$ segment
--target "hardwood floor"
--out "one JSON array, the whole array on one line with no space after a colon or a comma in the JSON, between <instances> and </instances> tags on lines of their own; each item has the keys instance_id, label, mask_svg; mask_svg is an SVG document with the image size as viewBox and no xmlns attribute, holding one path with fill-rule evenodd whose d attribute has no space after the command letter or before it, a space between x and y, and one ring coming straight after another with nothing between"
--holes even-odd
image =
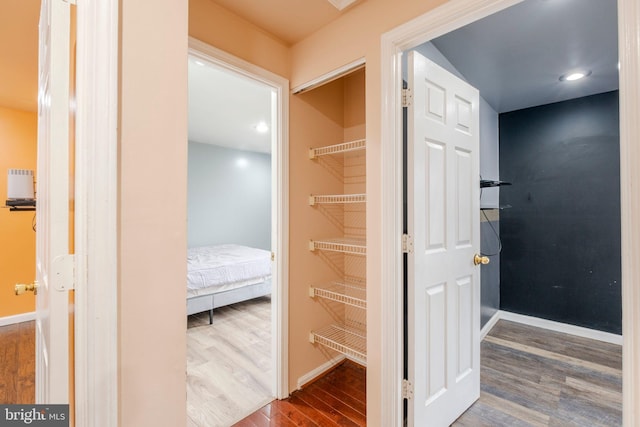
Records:
<instances>
[{"instance_id":1,"label":"hardwood floor","mask_svg":"<svg viewBox=\"0 0 640 427\"><path fill-rule=\"evenodd\" d=\"M271 358L271 303L269 297L263 297L214 310L213 324L209 325L208 313L203 313L189 317L187 335L187 400L188 426L207 427L228 426L254 411L273 399L270 386L272 373Z\"/></svg>"},{"instance_id":2,"label":"hardwood floor","mask_svg":"<svg viewBox=\"0 0 640 427\"><path fill-rule=\"evenodd\" d=\"M622 355L620 346L605 343L500 320L481 344L481 398L452 425L456 427L578 426L582 427L621 426L621 400L622 386L621 369ZM350 426L365 425L365 369L351 362L347 362L303 390L293 393L288 400L274 401L235 425L239 427L283 426Z\"/></svg>"},{"instance_id":3,"label":"hardwood floor","mask_svg":"<svg viewBox=\"0 0 640 427\"><path fill-rule=\"evenodd\" d=\"M482 343L481 360L481 398L452 425L457 427L542 426L602 426L621 426L622 377L621 373L622 357L620 346L554 332L501 320ZM267 298L245 303L247 310L232 306L215 311L213 328L209 327L207 313L189 318L188 383L188 413L190 426L207 427L231 425L245 413L258 408L270 399L268 380L270 365L270 329L264 327L270 316L270 302ZM239 427L282 426L362 426L366 424L366 370L353 362L347 362L302 390L293 393L289 399L268 404L235 425ZM34 321L0 327L0 403L34 403L35 329ZM251 357L236 355L250 347ZM236 385L225 397L225 386Z\"/></svg>"},{"instance_id":4,"label":"hardwood floor","mask_svg":"<svg viewBox=\"0 0 640 427\"><path fill-rule=\"evenodd\" d=\"M35 402L35 321L31 321L0 327L0 404L31 404Z\"/></svg>"},{"instance_id":5,"label":"hardwood floor","mask_svg":"<svg viewBox=\"0 0 640 427\"><path fill-rule=\"evenodd\" d=\"M293 393L288 399L280 401L274 401L234 425L236 427L290 426L366 426L366 372L365 368L351 361L346 361L326 375L300 390Z\"/></svg>"}]
</instances>

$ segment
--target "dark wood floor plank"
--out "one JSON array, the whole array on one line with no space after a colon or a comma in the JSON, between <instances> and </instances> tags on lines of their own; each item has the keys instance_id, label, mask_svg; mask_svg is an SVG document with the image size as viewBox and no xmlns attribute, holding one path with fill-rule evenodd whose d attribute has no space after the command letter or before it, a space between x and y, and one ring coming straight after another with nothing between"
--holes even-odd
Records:
<instances>
[{"instance_id":1,"label":"dark wood floor plank","mask_svg":"<svg viewBox=\"0 0 640 427\"><path fill-rule=\"evenodd\" d=\"M353 381L349 382L345 379L336 377L321 381L323 386L338 388L346 394L350 395L350 396L366 405L366 385L364 382L360 384L353 384Z\"/></svg>"},{"instance_id":2,"label":"dark wood floor plank","mask_svg":"<svg viewBox=\"0 0 640 427\"><path fill-rule=\"evenodd\" d=\"M293 393L288 399L272 402L247 418L236 424L237 427L243 427L248 424L240 424L248 420L252 421L260 427L263 425L256 423L255 415L260 414L268 420L268 425L276 426L284 425L288 422L301 426L336 427L336 426L361 427L366 425L366 369L350 361L346 361L316 381Z\"/></svg>"},{"instance_id":3,"label":"dark wood floor plank","mask_svg":"<svg viewBox=\"0 0 640 427\"><path fill-rule=\"evenodd\" d=\"M309 392L314 394L319 399L320 399L332 408L337 411L350 420L358 425L362 426L366 426L366 415L359 412L347 404L338 397L331 394L331 392L313 383L309 388Z\"/></svg>"},{"instance_id":4,"label":"dark wood floor plank","mask_svg":"<svg viewBox=\"0 0 640 427\"><path fill-rule=\"evenodd\" d=\"M270 425L274 426L283 427L292 427L297 425L283 414L279 412L278 412L274 414L273 414L271 419L270 421Z\"/></svg>"},{"instance_id":5,"label":"dark wood floor plank","mask_svg":"<svg viewBox=\"0 0 640 427\"><path fill-rule=\"evenodd\" d=\"M352 421L341 413L329 405L324 401L313 393L309 391L309 393L301 393L297 396L309 405L318 410L321 415L327 418L335 424L333 425L342 426L356 427L359 425Z\"/></svg>"},{"instance_id":6,"label":"dark wood floor plank","mask_svg":"<svg viewBox=\"0 0 640 427\"><path fill-rule=\"evenodd\" d=\"M366 392L364 386L360 389L351 386L343 385L338 381L332 381L330 382L325 382L319 385L328 390L339 390L338 396L349 395L349 400L359 407L364 407L366 413ZM334 396L337 393L331 392Z\"/></svg>"},{"instance_id":7,"label":"dark wood floor plank","mask_svg":"<svg viewBox=\"0 0 640 427\"><path fill-rule=\"evenodd\" d=\"M297 396L298 392L292 395L287 401L293 405L302 413L310 419L314 421L319 427L334 427L336 424L328 418L323 415L319 410L310 405L306 402Z\"/></svg>"},{"instance_id":8,"label":"dark wood floor plank","mask_svg":"<svg viewBox=\"0 0 640 427\"><path fill-rule=\"evenodd\" d=\"M327 382L322 384L322 387L333 395L340 399L340 400L354 409L364 416L366 416L366 395L364 392L358 393L358 396L349 393L340 388L332 382Z\"/></svg>"},{"instance_id":9,"label":"dark wood floor plank","mask_svg":"<svg viewBox=\"0 0 640 427\"><path fill-rule=\"evenodd\" d=\"M318 424L308 417L301 411L297 407L286 400L283 400L278 402L276 406L279 412L286 416L289 419L297 426L313 427L317 427Z\"/></svg>"},{"instance_id":10,"label":"dark wood floor plank","mask_svg":"<svg viewBox=\"0 0 640 427\"><path fill-rule=\"evenodd\" d=\"M35 321L29 321L0 327L0 404L29 404L35 402Z\"/></svg>"}]
</instances>

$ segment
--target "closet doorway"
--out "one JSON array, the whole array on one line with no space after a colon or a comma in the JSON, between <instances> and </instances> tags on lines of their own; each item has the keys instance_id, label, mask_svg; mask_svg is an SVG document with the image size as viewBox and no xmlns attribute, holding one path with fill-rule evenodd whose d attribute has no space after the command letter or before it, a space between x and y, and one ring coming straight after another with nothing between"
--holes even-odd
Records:
<instances>
[{"instance_id":1,"label":"closet doorway","mask_svg":"<svg viewBox=\"0 0 640 427\"><path fill-rule=\"evenodd\" d=\"M580 2L580 14L573 2L551 3L528 0L413 48L444 68L480 89L480 164L483 254L491 258L491 264L482 266L482 322L487 332L499 318L597 339L609 343L621 343L619 151L617 26L615 1ZM607 378L606 390L618 397L610 416L621 424L620 396L621 392L619 356L610 363L615 374ZM597 418L610 410L591 403L588 410L571 416L584 417L578 424L590 424L589 417ZM585 67L584 80L566 78L569 72ZM570 38L583 40L589 49L573 44L564 45L560 42ZM598 225L590 220L592 210L597 211ZM546 255L560 261L555 264L543 261ZM529 408L535 406L522 397L519 402ZM581 182L577 192L568 187L574 182ZM587 35L598 41L600 49L586 39ZM588 255L574 258L579 247ZM604 216L598 211L603 204L609 208ZM569 34L551 34L554 28ZM545 37L556 40L554 45L545 41ZM500 184L514 184L502 188L497 195ZM554 19L563 22L564 26L554 24ZM606 271L605 280L597 275ZM589 265L581 278L584 264ZM590 186L596 175L599 181ZM484 297L495 293L495 298Z\"/></svg>"},{"instance_id":2,"label":"closet doorway","mask_svg":"<svg viewBox=\"0 0 640 427\"><path fill-rule=\"evenodd\" d=\"M286 129L288 81L194 39L190 39L189 70L189 139L188 143L187 234L187 409L189 426L229 426L274 399L286 395L286 358L287 352L286 277L283 262L286 258L286 173L287 134Z\"/></svg>"}]
</instances>

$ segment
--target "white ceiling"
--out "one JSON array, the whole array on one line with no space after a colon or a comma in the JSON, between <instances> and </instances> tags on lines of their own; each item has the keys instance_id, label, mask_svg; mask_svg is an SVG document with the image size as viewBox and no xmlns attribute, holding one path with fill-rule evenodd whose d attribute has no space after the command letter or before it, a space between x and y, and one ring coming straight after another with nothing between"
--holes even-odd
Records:
<instances>
[{"instance_id":1,"label":"white ceiling","mask_svg":"<svg viewBox=\"0 0 640 427\"><path fill-rule=\"evenodd\" d=\"M527 0L517 5L433 40L434 44L470 83L479 89L482 96L499 113L610 91L618 88L617 21L615 0ZM270 123L271 90L265 86L211 65L197 65L192 57L189 61L189 140L250 151L270 152L271 133L259 134L254 127L260 122ZM592 73L588 78L574 82L559 82L559 76L575 68L588 68Z\"/></svg>"},{"instance_id":2,"label":"white ceiling","mask_svg":"<svg viewBox=\"0 0 640 427\"><path fill-rule=\"evenodd\" d=\"M271 88L265 85L190 57L188 68L189 90L188 114L189 122L189 141L209 144L249 151L271 152ZM261 133L256 130L256 125L262 121L270 127L267 133Z\"/></svg>"},{"instance_id":3,"label":"white ceiling","mask_svg":"<svg viewBox=\"0 0 640 427\"><path fill-rule=\"evenodd\" d=\"M617 16L616 0L527 0L517 5L433 40L435 46L453 64L469 83L478 88L483 98L499 113L605 92L618 89ZM575 82L559 82L559 76L575 68L585 68L593 72L589 77Z\"/></svg>"},{"instance_id":4,"label":"white ceiling","mask_svg":"<svg viewBox=\"0 0 640 427\"><path fill-rule=\"evenodd\" d=\"M499 113L617 89L617 22L615 0L527 0L522 3L437 39L433 42L472 84L479 88L484 97ZM215 86L217 79L224 79L224 74L206 66L196 71L190 64L190 91L189 98L190 136L192 140L222 144L229 143L252 150L268 151L268 136L262 135L261 149L250 142L259 138L251 127L261 120L269 122L267 98L252 100L266 88L246 84L244 92L240 81L231 77ZM39 0L0 1L0 33L7 37L0 37L0 74L2 81L12 83L0 85L0 105L35 111L37 94L37 29ZM271 0L260 2L252 0L212 0L236 12L241 16L290 43L296 42L350 9L339 12L326 0ZM590 77L575 84L563 84L558 81L559 75L576 66L585 66L593 71Z\"/></svg>"}]
</instances>

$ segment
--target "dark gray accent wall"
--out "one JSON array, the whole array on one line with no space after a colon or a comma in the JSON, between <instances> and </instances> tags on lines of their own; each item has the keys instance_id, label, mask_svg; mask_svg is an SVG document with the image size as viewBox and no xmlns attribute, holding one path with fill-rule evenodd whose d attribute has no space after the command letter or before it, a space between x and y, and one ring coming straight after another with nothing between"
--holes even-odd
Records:
<instances>
[{"instance_id":1,"label":"dark gray accent wall","mask_svg":"<svg viewBox=\"0 0 640 427\"><path fill-rule=\"evenodd\" d=\"M207 144L188 142L188 247L218 244L234 243L269 250L271 246L271 154L243 151Z\"/></svg>"},{"instance_id":2,"label":"dark gray accent wall","mask_svg":"<svg viewBox=\"0 0 640 427\"><path fill-rule=\"evenodd\" d=\"M613 333L621 334L620 199L619 161L619 124L618 91L558 103L500 114L500 178L514 185L500 188L500 204L513 206L500 212L500 225L503 248L501 256L501 309Z\"/></svg>"},{"instance_id":3,"label":"dark gray accent wall","mask_svg":"<svg viewBox=\"0 0 640 427\"><path fill-rule=\"evenodd\" d=\"M481 213L480 233L481 237L481 253L490 257L490 263L486 265L481 265L481 327L484 327L491 318L500 308L500 259L499 248L500 222L497 218L493 218L495 210L489 212L486 219Z\"/></svg>"}]
</instances>

